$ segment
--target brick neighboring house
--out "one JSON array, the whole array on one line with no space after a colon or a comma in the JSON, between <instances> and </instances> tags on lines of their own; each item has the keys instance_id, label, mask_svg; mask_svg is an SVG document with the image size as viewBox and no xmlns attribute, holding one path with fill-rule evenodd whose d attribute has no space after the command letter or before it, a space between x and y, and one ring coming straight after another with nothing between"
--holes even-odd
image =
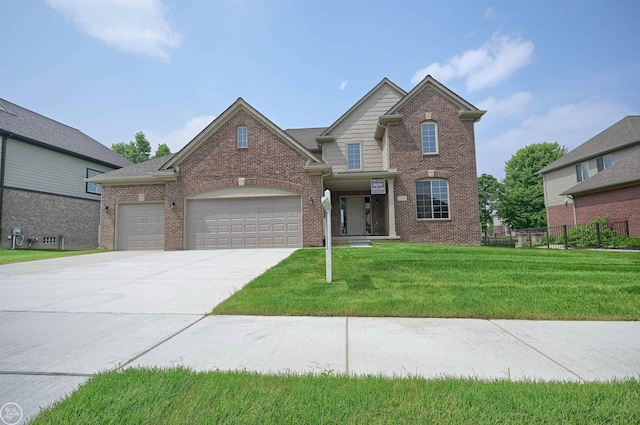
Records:
<instances>
[{"instance_id":1,"label":"brick neighboring house","mask_svg":"<svg viewBox=\"0 0 640 425\"><path fill-rule=\"evenodd\" d=\"M611 221L628 221L630 234L640 237L640 116L627 116L621 120L539 171L543 177L545 202L549 226L569 224L584 224L607 214Z\"/></svg>"},{"instance_id":2,"label":"brick neighboring house","mask_svg":"<svg viewBox=\"0 0 640 425\"><path fill-rule=\"evenodd\" d=\"M64 244L65 249L94 249L98 246L101 186L85 182L85 178L133 164L82 132L0 98L0 246L6 248L11 246L12 229L19 227L22 233L17 242L22 242L22 248L28 248L31 235L39 239L31 247L41 249L59 249Z\"/></svg>"},{"instance_id":3,"label":"brick neighboring house","mask_svg":"<svg viewBox=\"0 0 640 425\"><path fill-rule=\"evenodd\" d=\"M241 98L231 105L178 153L94 177L87 181L102 184L101 247L109 249L206 249L242 247L315 247L323 245L323 214L320 200L325 189L332 191L332 229L334 238L359 237L397 239L408 241L473 245L481 243L478 215L474 124L485 114L429 76L408 93L385 78L329 127L282 130ZM379 193L371 193L374 180Z\"/></svg>"}]
</instances>

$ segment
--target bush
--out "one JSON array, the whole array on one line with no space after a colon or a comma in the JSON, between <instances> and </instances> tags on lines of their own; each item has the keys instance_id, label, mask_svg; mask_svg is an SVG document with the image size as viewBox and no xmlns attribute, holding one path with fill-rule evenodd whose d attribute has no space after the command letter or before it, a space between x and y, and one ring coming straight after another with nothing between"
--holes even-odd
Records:
<instances>
[{"instance_id":1,"label":"bush","mask_svg":"<svg viewBox=\"0 0 640 425\"><path fill-rule=\"evenodd\" d=\"M603 247L609 245L616 236L614 231L609 226L609 221L607 216L603 217L599 217L585 225L580 225L568 230L567 234L569 246L581 248L598 246L597 227L598 225L600 232L600 242Z\"/></svg>"},{"instance_id":2,"label":"bush","mask_svg":"<svg viewBox=\"0 0 640 425\"><path fill-rule=\"evenodd\" d=\"M623 248L640 249L640 238L633 237L627 236L616 236L609 243L605 245L608 248Z\"/></svg>"}]
</instances>

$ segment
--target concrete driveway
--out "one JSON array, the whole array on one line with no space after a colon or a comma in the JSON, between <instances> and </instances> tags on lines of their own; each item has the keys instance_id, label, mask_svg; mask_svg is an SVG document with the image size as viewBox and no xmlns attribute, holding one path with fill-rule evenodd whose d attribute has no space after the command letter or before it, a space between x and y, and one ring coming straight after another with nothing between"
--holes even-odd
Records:
<instances>
[{"instance_id":1,"label":"concrete driveway","mask_svg":"<svg viewBox=\"0 0 640 425\"><path fill-rule=\"evenodd\" d=\"M289 249L183 251L173 252L147 251L102 253L0 266L0 406L12 401L23 409L25 418L37 413L43 407L71 392L95 373L125 366L155 347L196 323L216 305L244 286L251 280L290 255L295 250Z\"/></svg>"}]
</instances>

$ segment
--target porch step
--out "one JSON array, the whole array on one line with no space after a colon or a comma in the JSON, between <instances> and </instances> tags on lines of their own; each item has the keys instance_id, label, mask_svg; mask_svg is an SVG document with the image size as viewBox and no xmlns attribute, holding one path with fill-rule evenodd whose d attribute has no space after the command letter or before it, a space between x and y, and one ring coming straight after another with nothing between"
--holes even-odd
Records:
<instances>
[{"instance_id":1,"label":"porch step","mask_svg":"<svg viewBox=\"0 0 640 425\"><path fill-rule=\"evenodd\" d=\"M355 238L353 239L349 239L348 238L347 243L352 247L362 248L371 247L371 242L369 239L365 238Z\"/></svg>"}]
</instances>

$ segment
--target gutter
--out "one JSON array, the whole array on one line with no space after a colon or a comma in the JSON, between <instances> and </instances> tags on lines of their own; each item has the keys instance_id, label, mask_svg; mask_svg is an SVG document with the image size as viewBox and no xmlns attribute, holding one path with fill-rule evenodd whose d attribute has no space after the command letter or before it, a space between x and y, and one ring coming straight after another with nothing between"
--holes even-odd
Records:
<instances>
[{"instance_id":1,"label":"gutter","mask_svg":"<svg viewBox=\"0 0 640 425\"><path fill-rule=\"evenodd\" d=\"M0 237L2 237L2 218L3 208L4 186L4 182L6 158L6 149L7 143L6 143L8 136L3 134L2 136L1 143L0 171Z\"/></svg>"}]
</instances>

